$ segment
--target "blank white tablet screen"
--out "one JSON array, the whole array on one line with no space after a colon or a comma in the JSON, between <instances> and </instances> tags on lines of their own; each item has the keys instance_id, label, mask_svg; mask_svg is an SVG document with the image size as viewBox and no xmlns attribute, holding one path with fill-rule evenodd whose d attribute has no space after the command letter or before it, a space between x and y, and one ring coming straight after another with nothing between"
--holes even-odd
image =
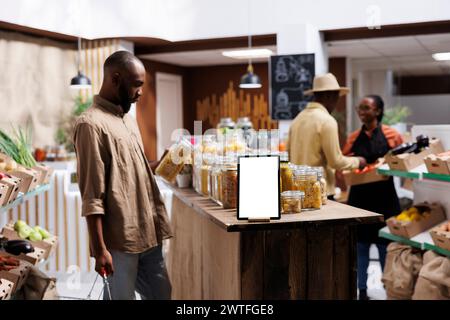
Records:
<instances>
[{"instance_id":1,"label":"blank white tablet screen","mask_svg":"<svg viewBox=\"0 0 450 320\"><path fill-rule=\"evenodd\" d=\"M279 157L274 156L270 157L239 157L239 189L238 218L247 218L251 219L266 218L279 218Z\"/></svg>"}]
</instances>

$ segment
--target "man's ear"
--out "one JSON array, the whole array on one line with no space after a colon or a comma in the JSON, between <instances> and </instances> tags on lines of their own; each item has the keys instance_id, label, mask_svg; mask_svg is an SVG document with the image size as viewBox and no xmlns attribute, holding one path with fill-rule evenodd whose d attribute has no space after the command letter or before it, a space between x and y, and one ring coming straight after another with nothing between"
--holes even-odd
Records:
<instances>
[{"instance_id":1,"label":"man's ear","mask_svg":"<svg viewBox=\"0 0 450 320\"><path fill-rule=\"evenodd\" d=\"M112 83L116 86L118 87L120 85L121 79L120 73L116 72L112 75Z\"/></svg>"}]
</instances>

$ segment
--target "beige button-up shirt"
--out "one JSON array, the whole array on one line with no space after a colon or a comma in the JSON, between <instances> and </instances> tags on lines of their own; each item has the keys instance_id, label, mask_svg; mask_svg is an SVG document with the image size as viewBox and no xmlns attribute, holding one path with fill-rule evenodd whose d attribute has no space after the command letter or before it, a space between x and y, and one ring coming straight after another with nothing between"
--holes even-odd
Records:
<instances>
[{"instance_id":1,"label":"beige button-up shirt","mask_svg":"<svg viewBox=\"0 0 450 320\"><path fill-rule=\"evenodd\" d=\"M124 252L139 253L161 244L162 240L172 236L165 207L155 179L144 153L142 140L136 121L122 111L121 107L106 100L97 95L94 99L93 105L78 118L75 125L73 138L77 157L77 169L79 185L82 198L82 216L88 216L92 214L103 214L103 234L106 246L110 250L119 250Z\"/></svg>"},{"instance_id":2,"label":"beige button-up shirt","mask_svg":"<svg viewBox=\"0 0 450 320\"><path fill-rule=\"evenodd\" d=\"M327 193L332 196L335 192L335 170L351 169L359 167L359 160L355 157L347 157L343 156L339 143L338 132L338 125L336 121L324 106L315 102L310 102L302 112L300 112L294 120L289 130L289 135L287 145L287 149L289 152L290 162L299 165L320 166L324 167L325 178L327 182Z\"/></svg>"}]
</instances>

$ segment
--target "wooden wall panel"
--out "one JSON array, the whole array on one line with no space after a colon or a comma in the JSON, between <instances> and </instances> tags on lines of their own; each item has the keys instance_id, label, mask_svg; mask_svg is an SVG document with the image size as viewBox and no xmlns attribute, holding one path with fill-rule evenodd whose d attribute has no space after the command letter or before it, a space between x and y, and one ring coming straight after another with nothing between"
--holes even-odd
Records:
<instances>
[{"instance_id":1,"label":"wooden wall panel","mask_svg":"<svg viewBox=\"0 0 450 320\"><path fill-rule=\"evenodd\" d=\"M183 78L183 96L186 96L185 84L184 86L186 72L185 68L180 67L148 60L142 60L146 70L146 77L142 95L137 104L136 113L137 120L143 141L145 154L149 160L155 160L156 158L156 111L156 73L160 72L181 75ZM183 98L183 106L186 106L185 98Z\"/></svg>"},{"instance_id":2,"label":"wooden wall panel","mask_svg":"<svg viewBox=\"0 0 450 320\"><path fill-rule=\"evenodd\" d=\"M189 68L188 73L187 90L189 93L188 100L188 104L185 108L185 117L189 117L188 129L193 131L193 120L203 120L203 130L216 126L221 117L231 116L237 122L237 117L246 116L250 117L256 129L265 128L277 128L277 122L270 119L269 104L269 94L268 63L258 63L254 65L254 72L260 77L262 84L262 88L258 89L251 89L243 90L238 87L241 76L245 74L247 68L247 64L237 65L214 66Z\"/></svg>"}]
</instances>

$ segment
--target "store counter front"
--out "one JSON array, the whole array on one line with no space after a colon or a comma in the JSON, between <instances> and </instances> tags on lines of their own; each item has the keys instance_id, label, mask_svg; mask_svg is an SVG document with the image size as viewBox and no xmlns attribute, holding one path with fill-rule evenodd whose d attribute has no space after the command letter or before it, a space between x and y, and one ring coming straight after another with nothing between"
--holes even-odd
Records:
<instances>
[{"instance_id":1,"label":"store counter front","mask_svg":"<svg viewBox=\"0 0 450 320\"><path fill-rule=\"evenodd\" d=\"M192 189L182 189L167 185L172 190L171 203L171 222L175 235L170 241L166 259L173 289L172 299L356 299L356 225L383 221L382 215L359 209L336 202L330 201L319 210L283 215L280 220L272 220L268 222L249 222L245 220L237 220L235 209L227 210L223 209L213 201L198 194Z\"/></svg>"}]
</instances>

